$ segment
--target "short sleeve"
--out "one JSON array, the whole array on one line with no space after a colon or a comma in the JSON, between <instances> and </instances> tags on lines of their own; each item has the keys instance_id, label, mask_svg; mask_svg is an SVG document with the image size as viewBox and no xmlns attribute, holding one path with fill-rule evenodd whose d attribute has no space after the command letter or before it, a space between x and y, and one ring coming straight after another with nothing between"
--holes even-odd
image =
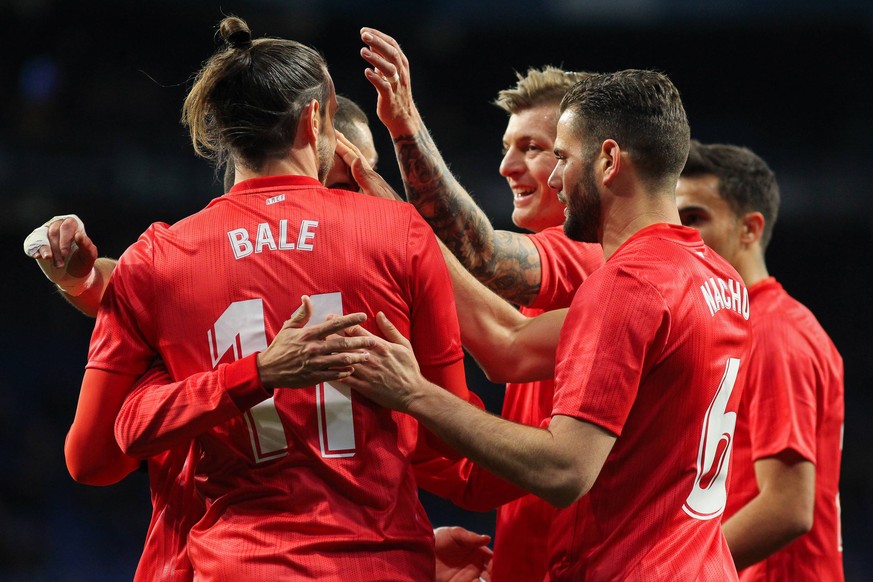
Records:
<instances>
[{"instance_id":1,"label":"short sleeve","mask_svg":"<svg viewBox=\"0 0 873 582\"><path fill-rule=\"evenodd\" d=\"M87 368L99 369L120 374L139 375L149 368L156 354L154 333L149 315L156 309L153 281L154 276L153 245L157 225L152 225L120 258L111 276L101 302L90 344Z\"/></svg>"},{"instance_id":2,"label":"short sleeve","mask_svg":"<svg viewBox=\"0 0 873 582\"><path fill-rule=\"evenodd\" d=\"M792 450L809 461L816 463L816 437L817 415L816 381L817 373L815 363L806 350L796 346L797 338L791 338L791 327L782 322L778 325L756 326L753 336L754 346L746 386L743 397L746 401L753 460L774 456L786 450Z\"/></svg>"},{"instance_id":3,"label":"short sleeve","mask_svg":"<svg viewBox=\"0 0 873 582\"><path fill-rule=\"evenodd\" d=\"M541 280L539 293L529 307L546 310L550 310L569 307L576 292L585 280L604 263L602 248L599 244L581 243L568 238L561 227L552 227L528 236L538 250L541 267Z\"/></svg>"},{"instance_id":4,"label":"short sleeve","mask_svg":"<svg viewBox=\"0 0 873 582\"><path fill-rule=\"evenodd\" d=\"M563 327L557 353L556 386L553 414L567 415L597 425L619 436L636 399L641 379L660 355L666 343L670 327L670 314L663 296L649 283L627 269L604 267L594 274L577 293Z\"/></svg>"}]
</instances>

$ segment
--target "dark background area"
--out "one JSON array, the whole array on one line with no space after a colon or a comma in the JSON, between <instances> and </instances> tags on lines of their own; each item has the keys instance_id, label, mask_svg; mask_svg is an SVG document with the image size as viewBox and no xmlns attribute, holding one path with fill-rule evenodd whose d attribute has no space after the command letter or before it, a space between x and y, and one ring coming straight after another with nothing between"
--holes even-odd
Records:
<instances>
[{"instance_id":1,"label":"dark background area","mask_svg":"<svg viewBox=\"0 0 873 582\"><path fill-rule=\"evenodd\" d=\"M92 324L59 299L33 263L20 252L22 239L52 215L74 212L83 218L103 254L116 257L153 221L174 222L221 194L220 178L206 162L196 158L178 120L189 77L213 51L213 31L223 13L245 17L257 36L282 36L316 46L327 58L338 92L358 101L370 115L385 178L400 188L390 140L375 115L375 92L364 78L358 30L363 25L379 27L399 39L411 63L413 94L437 142L453 170L501 228L510 229L511 194L497 172L505 114L490 103L498 91L515 83L515 72L548 64L595 71L651 67L667 73L682 91L694 138L749 146L771 164L782 186L783 206L768 255L769 267L789 292L813 310L844 356L846 371L846 421L841 492L847 580L873 580L869 540L873 538L873 424L871 318L873 207L873 7L868 1L791 2L656 0L511 0L498 3L453 0L408 2L273 1L72 3L55 0L0 0L4 20L0 64L0 179L3 200L0 233L10 267L3 289L0 375L0 580L110 581L131 579L151 511L145 475L137 474L110 488L75 485L65 470L62 441L73 416ZM492 534L494 513L468 514L425 496L434 525L460 524ZM500 387L489 385L470 361L470 381L496 411L500 406Z\"/></svg>"}]
</instances>

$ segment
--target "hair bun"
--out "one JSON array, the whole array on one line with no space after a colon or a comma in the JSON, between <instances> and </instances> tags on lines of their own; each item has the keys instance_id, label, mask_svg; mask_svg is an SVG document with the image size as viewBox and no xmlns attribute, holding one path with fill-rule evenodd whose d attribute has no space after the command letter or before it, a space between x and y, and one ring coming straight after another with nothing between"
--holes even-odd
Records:
<instances>
[{"instance_id":1,"label":"hair bun","mask_svg":"<svg viewBox=\"0 0 873 582\"><path fill-rule=\"evenodd\" d=\"M236 49L249 49L252 45L251 32L247 24L242 19L235 17L228 17L223 19L219 26L219 33L229 47Z\"/></svg>"},{"instance_id":2,"label":"hair bun","mask_svg":"<svg viewBox=\"0 0 873 582\"><path fill-rule=\"evenodd\" d=\"M252 46L251 35L249 31L242 31L242 30L234 33L228 37L226 41L229 46L236 49L246 49Z\"/></svg>"}]
</instances>

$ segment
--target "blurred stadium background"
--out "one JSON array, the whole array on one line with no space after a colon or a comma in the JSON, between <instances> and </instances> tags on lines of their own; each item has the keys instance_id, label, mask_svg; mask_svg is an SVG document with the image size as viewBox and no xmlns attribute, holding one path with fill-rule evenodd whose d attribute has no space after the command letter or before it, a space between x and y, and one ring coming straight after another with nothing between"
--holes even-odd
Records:
<instances>
[{"instance_id":1,"label":"blurred stadium background","mask_svg":"<svg viewBox=\"0 0 873 582\"><path fill-rule=\"evenodd\" d=\"M4 204L0 230L12 278L3 286L0 383L0 579L10 581L129 581L141 548L150 508L145 475L135 475L111 489L76 485L65 471L62 446L74 409L92 324L57 298L44 278L20 250L23 237L51 215L77 212L105 255L118 256L152 221L174 222L221 194L220 178L206 162L195 158L178 119L189 76L213 51L213 28L224 13L245 17L256 35L282 36L316 46L328 59L338 92L358 101L370 115L385 177L400 188L390 140L375 115L375 93L363 76L358 28L375 25L398 39L410 59L415 100L453 170L501 228L509 228L510 194L497 173L505 115L490 103L497 91L514 83L516 72L547 64L598 71L652 67L669 74L683 94L695 138L750 146L773 166L782 187L783 206L768 257L771 269L788 291L812 309L843 354L846 367L846 423L841 492L847 580L873 580L869 541L873 536L873 391L870 290L873 286L873 9L869 0L708 0L504 0L498 3L464 0L342 2L338 0L243 0L135 3L106 1L0 0L3 16L0 107L0 180ZM468 514L425 496L434 525L461 524L484 533L493 533L493 514ZM469 377L494 411L500 408L500 387L488 384L470 360Z\"/></svg>"}]
</instances>

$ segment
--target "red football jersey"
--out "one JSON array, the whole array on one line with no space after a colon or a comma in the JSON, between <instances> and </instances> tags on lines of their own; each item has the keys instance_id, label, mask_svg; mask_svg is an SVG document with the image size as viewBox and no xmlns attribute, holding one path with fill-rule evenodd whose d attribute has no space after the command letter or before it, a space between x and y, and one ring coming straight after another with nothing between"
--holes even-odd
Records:
<instances>
[{"instance_id":1,"label":"red football jersey","mask_svg":"<svg viewBox=\"0 0 873 582\"><path fill-rule=\"evenodd\" d=\"M752 310L752 347L748 363L748 373L737 424L730 497L725 513L727 519L759 494L753 462L790 449L815 465L815 502L813 527L810 531L766 559L743 570L739 578L744 581L835 581L844 579L840 528L839 481L844 415L844 380L842 359L829 337L809 310L787 294L779 283L771 277L749 288Z\"/></svg>"},{"instance_id":2,"label":"red football jersey","mask_svg":"<svg viewBox=\"0 0 873 582\"><path fill-rule=\"evenodd\" d=\"M557 508L538 497L530 494L498 507L497 513L492 566L492 579L496 582L542 582L548 570L548 536ZM561 226L556 226L528 236L538 250L542 272L540 291L530 307L521 307L520 311L527 316L533 317L545 311L569 307L576 291L590 274L604 263L602 247L598 244L580 243L569 239ZM535 382L507 384L501 417L531 426L539 426L551 416L554 392L554 379Z\"/></svg>"},{"instance_id":3,"label":"red football jersey","mask_svg":"<svg viewBox=\"0 0 873 582\"><path fill-rule=\"evenodd\" d=\"M570 416L599 426L618 436L592 489L578 503L558 512L551 533L551 580L705 580L720 581L736 579L736 571L721 529L733 430L743 382L737 380L749 349L748 294L736 270L702 243L697 230L661 223L643 229L626 241L599 270L591 275L576 294L561 335L557 357L554 414Z\"/></svg>"},{"instance_id":4,"label":"red football jersey","mask_svg":"<svg viewBox=\"0 0 873 582\"><path fill-rule=\"evenodd\" d=\"M146 535L143 551L134 578L134 582L187 582L193 580L193 570L187 555L187 536L192 526L204 515L203 503L194 491L194 470L198 450L189 443L151 456L147 460L147 466L153 511ZM170 378L162 362L157 361L140 379L133 389L156 382L163 383L169 382Z\"/></svg>"},{"instance_id":5,"label":"red football jersey","mask_svg":"<svg viewBox=\"0 0 873 582\"><path fill-rule=\"evenodd\" d=\"M116 426L116 434L142 452L151 446L180 447L197 433L196 492L205 502L205 514L188 535L188 554L199 579L213 579L426 580L434 576L433 531L420 504L408 457L408 443L393 414L337 383L302 389L277 389L271 399L259 385L253 354L263 350L300 303L300 295L310 295L317 306L316 323L329 313L382 312L410 339L422 369L456 366L463 359L450 279L432 232L410 205L326 188L310 177L276 176L243 182L198 213L172 226L154 224L121 258L107 290L92 340L88 366L125 374L142 374L157 355L177 382L151 391L134 390L136 404ZM364 326L374 330L372 318Z\"/></svg>"}]
</instances>

